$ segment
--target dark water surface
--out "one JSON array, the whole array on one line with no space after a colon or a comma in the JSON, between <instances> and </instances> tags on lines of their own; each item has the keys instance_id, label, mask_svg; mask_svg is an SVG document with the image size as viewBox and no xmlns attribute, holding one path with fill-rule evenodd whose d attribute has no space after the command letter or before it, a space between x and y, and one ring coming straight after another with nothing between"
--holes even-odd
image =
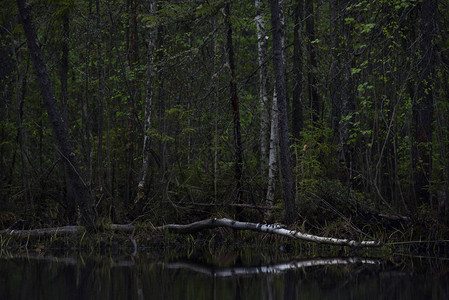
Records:
<instances>
[{"instance_id":1,"label":"dark water surface","mask_svg":"<svg viewBox=\"0 0 449 300\"><path fill-rule=\"evenodd\" d=\"M140 253L136 256L108 257L93 258L80 255L60 256L32 253L33 254L3 255L0 259L0 299L196 299L365 299L449 299L449 262L439 259L395 257L375 259L347 257L343 258L322 258L273 261L267 264L250 265L234 255L234 264L222 267L212 263L204 263L199 260L173 259L159 259L155 261L150 255Z\"/></svg>"}]
</instances>

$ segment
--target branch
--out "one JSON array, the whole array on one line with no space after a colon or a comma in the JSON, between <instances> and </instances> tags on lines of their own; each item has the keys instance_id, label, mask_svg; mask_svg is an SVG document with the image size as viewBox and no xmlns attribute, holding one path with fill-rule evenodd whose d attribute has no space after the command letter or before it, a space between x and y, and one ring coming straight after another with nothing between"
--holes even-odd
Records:
<instances>
[{"instance_id":1,"label":"branch","mask_svg":"<svg viewBox=\"0 0 449 300\"><path fill-rule=\"evenodd\" d=\"M212 218L184 225L170 224L157 227L154 229L163 230L172 230L181 233L194 232L199 230L220 227L227 227L239 230L248 230L261 232L280 235L295 239L324 244L339 245L355 247L378 247L383 244L379 241L358 241L347 239L342 239L318 236L302 233L298 231L283 228L283 224L262 224L258 223L242 222L224 218L219 219L215 218Z\"/></svg>"},{"instance_id":2,"label":"branch","mask_svg":"<svg viewBox=\"0 0 449 300\"><path fill-rule=\"evenodd\" d=\"M2 235L7 234L5 235L26 236L41 236L59 234L63 235L66 234L73 234L78 232L85 228L81 226L63 226L61 227L44 228L25 230L16 230L8 229L0 231L1 236Z\"/></svg>"},{"instance_id":3,"label":"branch","mask_svg":"<svg viewBox=\"0 0 449 300\"><path fill-rule=\"evenodd\" d=\"M206 229L210 229L220 227L226 227L238 230L247 230L280 235L295 239L322 244L338 245L354 247L378 247L384 244L379 241L358 241L347 239L343 239L328 237L324 237L303 233L295 230L285 229L285 225L279 224L266 224L237 221L225 218L211 218L184 225L176 224L169 224L151 228L151 229L162 231L166 230L181 233L188 233ZM39 236L59 234L73 234L82 230L83 226L64 226L62 227L49 228L26 230L15 230L7 229L0 232L2 234L21 236ZM107 228L114 230L129 232L133 232L136 227L132 224L111 224Z\"/></svg>"}]
</instances>

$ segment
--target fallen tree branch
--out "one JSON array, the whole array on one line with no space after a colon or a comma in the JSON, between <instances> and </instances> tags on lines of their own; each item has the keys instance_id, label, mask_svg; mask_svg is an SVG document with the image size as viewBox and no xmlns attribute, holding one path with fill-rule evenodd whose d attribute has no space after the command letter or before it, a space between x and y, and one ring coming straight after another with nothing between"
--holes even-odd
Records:
<instances>
[{"instance_id":1,"label":"fallen tree branch","mask_svg":"<svg viewBox=\"0 0 449 300\"><path fill-rule=\"evenodd\" d=\"M8 229L0 231L1 236L2 235L27 236L35 237L38 236L53 235L57 234L61 235L68 234L73 234L85 229L81 226L63 226L61 227L41 228L37 229L23 230L18 230Z\"/></svg>"},{"instance_id":2,"label":"fallen tree branch","mask_svg":"<svg viewBox=\"0 0 449 300\"><path fill-rule=\"evenodd\" d=\"M410 222L411 220L411 218L407 216L395 215L393 215L387 214L378 213L374 215L381 218L383 218L394 221L403 221Z\"/></svg>"},{"instance_id":3,"label":"fallen tree branch","mask_svg":"<svg viewBox=\"0 0 449 300\"><path fill-rule=\"evenodd\" d=\"M262 205L257 205L241 203L211 203L189 202L178 202L164 201L160 203L166 205L187 206L194 206L215 207L232 207L247 208L252 209L271 210L279 210L283 209L281 207Z\"/></svg>"},{"instance_id":4,"label":"fallen tree branch","mask_svg":"<svg viewBox=\"0 0 449 300\"><path fill-rule=\"evenodd\" d=\"M184 225L178 224L169 224L150 228L154 230L166 231L172 231L180 233L188 233L195 232L200 230L209 229L220 227L226 227L238 230L247 230L280 235L295 239L322 244L338 245L354 247L378 247L383 244L379 241L358 241L347 239L343 239L328 237L323 237L304 233L294 230L286 229L284 225L280 224L266 224L246 222L237 221L225 218L211 218ZM64 226L62 227L49 228L26 230L13 230L7 229L0 232L2 234L21 236L40 236L62 234L74 234L84 229L80 226ZM132 224L110 224L107 228L114 230L133 232L136 227Z\"/></svg>"},{"instance_id":5,"label":"fallen tree branch","mask_svg":"<svg viewBox=\"0 0 449 300\"><path fill-rule=\"evenodd\" d=\"M285 226L281 224L267 224L244 222L237 221L225 218L218 219L216 218L212 218L184 225L174 224L170 224L157 227L155 228L159 230L169 230L181 233L194 232L199 230L220 227L226 227L239 230L248 230L280 235L295 239L318 243L323 244L340 245L354 247L378 247L383 244L379 241L358 241L347 239L341 239L328 237L324 237L302 233L298 231L281 228Z\"/></svg>"}]
</instances>

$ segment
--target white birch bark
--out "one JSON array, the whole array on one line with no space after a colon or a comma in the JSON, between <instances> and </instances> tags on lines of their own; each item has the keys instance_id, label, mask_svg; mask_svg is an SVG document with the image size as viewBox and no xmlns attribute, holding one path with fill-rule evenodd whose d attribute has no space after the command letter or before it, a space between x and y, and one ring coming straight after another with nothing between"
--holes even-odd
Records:
<instances>
[{"instance_id":1,"label":"white birch bark","mask_svg":"<svg viewBox=\"0 0 449 300\"><path fill-rule=\"evenodd\" d=\"M272 105L271 114L271 120L270 139L269 150L268 173L267 193L266 198L267 205L272 206L274 203L274 198L275 188L276 176L278 172L278 160L277 151L279 142L279 138L278 121L278 117L277 96L276 89L274 89Z\"/></svg>"},{"instance_id":2,"label":"white birch bark","mask_svg":"<svg viewBox=\"0 0 449 300\"><path fill-rule=\"evenodd\" d=\"M273 205L274 203L275 184L276 180L276 176L278 172L278 157L277 152L279 144L279 126L278 128L279 120L278 105L276 88L274 88L272 105L271 110L271 117L269 153L268 166L269 167L268 174L267 195L266 197L267 205ZM283 28L284 28L283 0L278 2L280 2L281 11L280 9L281 33L281 38L282 50L284 47L285 39L284 32ZM285 57L283 54L284 64L285 66Z\"/></svg>"},{"instance_id":3,"label":"white birch bark","mask_svg":"<svg viewBox=\"0 0 449 300\"><path fill-rule=\"evenodd\" d=\"M154 71L154 60L155 44L157 32L157 26L153 23L149 30L148 50L147 57L148 61L147 64L147 74L146 93L145 106L144 129L143 154L141 176L140 180L138 184L138 194L136 200L138 200L143 197L143 192L145 185L146 178L148 173L149 160L150 156L150 137L148 132L151 127L151 117L152 107L153 93ZM150 0L150 12L151 16L156 16L156 0Z\"/></svg>"},{"instance_id":4,"label":"white birch bark","mask_svg":"<svg viewBox=\"0 0 449 300\"><path fill-rule=\"evenodd\" d=\"M267 141L269 126L268 102L267 87L267 75L266 64L267 42L268 36L266 35L265 24L263 16L263 2L260 0L255 0L255 4L256 12L255 21L257 34L258 48L259 83L259 94L260 118L260 140L261 162L261 169L263 173L265 173L268 148Z\"/></svg>"},{"instance_id":5,"label":"white birch bark","mask_svg":"<svg viewBox=\"0 0 449 300\"><path fill-rule=\"evenodd\" d=\"M358 241L352 240L318 236L304 233L294 230L287 229L281 224L266 224L245 222L237 221L225 218L212 218L184 225L174 224L169 224L157 227L154 229L161 230L167 230L181 233L194 232L199 230L220 227L226 227L239 230L248 230L280 235L295 239L322 244L340 245L344 246L359 247L377 247L383 244L379 241Z\"/></svg>"},{"instance_id":6,"label":"white birch bark","mask_svg":"<svg viewBox=\"0 0 449 300\"><path fill-rule=\"evenodd\" d=\"M247 230L279 235L295 239L322 244L340 245L354 247L378 247L384 244L379 241L357 241L353 240L319 236L303 233L299 231L286 229L284 224L266 224L246 222L237 221L225 218L211 218L188 224L169 224L156 227L151 227L152 230L167 231L172 231L180 233L192 233L200 230L224 227L240 230ZM8 229L0 231L0 235L9 236L42 236L72 234L82 232L84 226L64 226L60 227L46 228L27 230L16 230ZM133 232L137 229L133 224L111 224L104 229L116 230L128 232Z\"/></svg>"}]
</instances>

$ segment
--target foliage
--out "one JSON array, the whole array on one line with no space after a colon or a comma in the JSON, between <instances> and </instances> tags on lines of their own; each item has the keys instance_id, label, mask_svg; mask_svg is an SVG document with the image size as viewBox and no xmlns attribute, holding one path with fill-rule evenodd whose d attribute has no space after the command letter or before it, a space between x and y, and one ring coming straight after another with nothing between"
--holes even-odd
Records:
<instances>
[{"instance_id":1,"label":"foliage","mask_svg":"<svg viewBox=\"0 0 449 300\"><path fill-rule=\"evenodd\" d=\"M37 1L31 3L40 43L60 106L67 116L67 123L76 154L82 161L81 177L96 197L98 213L105 219L129 221L135 217L156 214L153 210L160 201L195 202L224 205L234 202L235 174L232 113L229 90L230 75L226 55L226 36L223 11L226 1L157 1L156 15L152 15L147 2L137 2L135 25L131 8L127 1ZM449 220L449 176L448 61L449 34L447 1L439 1L436 20L440 31L432 37L435 51L434 71L425 93L433 95L432 135L427 143L415 140L413 113L421 100L418 88L422 83L421 14L422 1L410 0L380 1L313 1L314 14L303 11L300 23L302 79L292 76L294 10L299 1L285 1L285 51L288 97L297 85L301 86L302 127L300 140L291 140L297 199L303 209L310 208L310 215L316 215L321 208L309 193L314 193L348 215L355 214L355 210L345 208L343 191L348 191L377 209L413 215L430 215L445 222ZM66 210L70 192L67 188L60 156L56 149L29 56L22 28L18 22L15 0L2 2L0 18L1 93L0 114L0 209L5 212L1 227L10 226L14 218L26 219L35 224L61 224L67 221ZM243 199L245 203L265 205L266 168L261 168L260 143L259 67L257 63L257 40L254 2L232 1L231 15L236 61L236 71L243 144ZM142 203L133 203L141 171L144 135L150 138L150 165ZM426 200L415 200L413 173L427 166L432 167L426 186L432 196ZM270 11L265 2L263 10L268 42L267 91L271 98L274 82L271 57ZM152 27L157 29L154 58L154 78L148 79L148 40ZM161 209L162 218L195 218L195 212L183 212L172 209ZM151 128L144 130L145 108L149 87L152 93ZM432 157L431 162L414 161L414 148L424 149ZM319 101L318 113L311 100L315 91ZM277 181L276 198L282 198L281 185ZM343 223L335 217L330 227L336 228ZM67 67L63 62L63 47L67 47ZM324 196L331 191L336 192L333 202ZM234 213L233 209L217 209L222 213ZM311 36L310 19L315 23ZM260 219L260 214L247 214Z\"/></svg>"}]
</instances>

